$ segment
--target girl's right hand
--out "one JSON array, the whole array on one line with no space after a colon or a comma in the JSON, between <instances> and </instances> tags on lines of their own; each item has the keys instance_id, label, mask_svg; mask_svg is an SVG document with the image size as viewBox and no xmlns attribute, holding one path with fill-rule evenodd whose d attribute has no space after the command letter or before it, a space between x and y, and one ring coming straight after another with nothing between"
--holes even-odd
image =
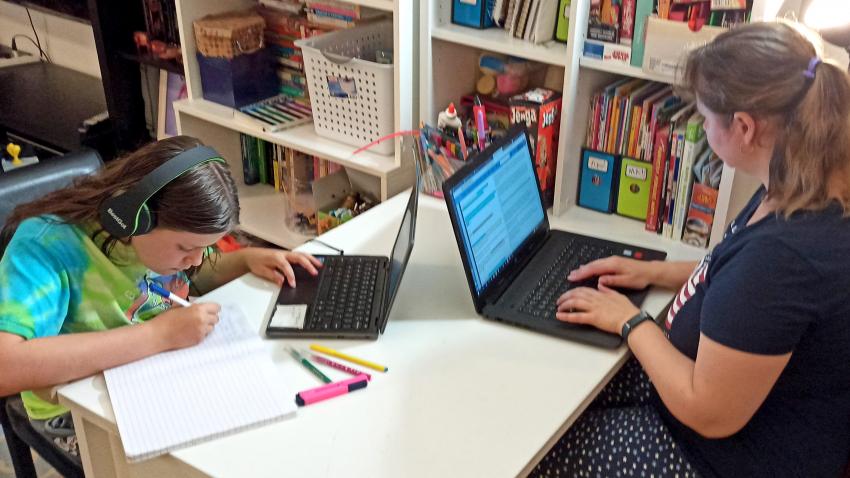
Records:
<instances>
[{"instance_id":1,"label":"girl's right hand","mask_svg":"<svg viewBox=\"0 0 850 478\"><path fill-rule=\"evenodd\" d=\"M173 307L147 322L156 329L158 337L163 341L166 350L179 349L195 345L201 342L213 329L219 320L220 305L215 303L200 303L185 307Z\"/></svg>"},{"instance_id":2,"label":"girl's right hand","mask_svg":"<svg viewBox=\"0 0 850 478\"><path fill-rule=\"evenodd\" d=\"M619 256L613 256L596 260L582 266L570 272L567 279L573 282L579 282L597 276L599 284L612 288L642 289L652 284L655 270L656 263L632 259Z\"/></svg>"}]
</instances>

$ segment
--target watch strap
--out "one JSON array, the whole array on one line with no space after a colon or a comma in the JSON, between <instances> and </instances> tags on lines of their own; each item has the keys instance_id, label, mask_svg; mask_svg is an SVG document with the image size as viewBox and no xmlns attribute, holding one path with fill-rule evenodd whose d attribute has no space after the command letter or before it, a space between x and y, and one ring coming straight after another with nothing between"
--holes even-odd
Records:
<instances>
[{"instance_id":1,"label":"watch strap","mask_svg":"<svg viewBox=\"0 0 850 478\"><path fill-rule=\"evenodd\" d=\"M645 321L654 321L653 317L649 313L642 309L640 312L625 322L622 328L621 333L621 337L625 340L627 340L628 336L635 327Z\"/></svg>"}]
</instances>

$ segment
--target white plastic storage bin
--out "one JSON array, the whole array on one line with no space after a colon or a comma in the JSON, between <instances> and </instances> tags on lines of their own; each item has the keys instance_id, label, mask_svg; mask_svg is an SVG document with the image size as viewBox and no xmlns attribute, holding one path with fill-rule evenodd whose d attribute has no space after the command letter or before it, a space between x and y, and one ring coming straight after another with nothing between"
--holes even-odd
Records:
<instances>
[{"instance_id":1,"label":"white plastic storage bin","mask_svg":"<svg viewBox=\"0 0 850 478\"><path fill-rule=\"evenodd\" d=\"M296 45L302 49L316 133L327 138L362 147L379 138L393 133L394 110L393 65L376 63L376 52L393 50L393 22L382 21L372 24L334 32L311 38L296 41ZM394 141L388 140L370 148L374 152L388 155L394 153Z\"/></svg>"}]
</instances>

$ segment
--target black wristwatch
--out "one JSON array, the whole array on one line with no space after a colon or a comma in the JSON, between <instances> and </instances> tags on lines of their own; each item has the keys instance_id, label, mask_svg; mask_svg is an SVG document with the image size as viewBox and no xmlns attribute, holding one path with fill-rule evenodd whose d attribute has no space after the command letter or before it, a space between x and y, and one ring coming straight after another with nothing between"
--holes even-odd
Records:
<instances>
[{"instance_id":1,"label":"black wristwatch","mask_svg":"<svg viewBox=\"0 0 850 478\"><path fill-rule=\"evenodd\" d=\"M653 318L650 314L643 310L640 311L640 312L625 322L623 326L621 331L621 335L624 340L627 340L627 338L630 333L636 326L645 321L653 321Z\"/></svg>"}]
</instances>

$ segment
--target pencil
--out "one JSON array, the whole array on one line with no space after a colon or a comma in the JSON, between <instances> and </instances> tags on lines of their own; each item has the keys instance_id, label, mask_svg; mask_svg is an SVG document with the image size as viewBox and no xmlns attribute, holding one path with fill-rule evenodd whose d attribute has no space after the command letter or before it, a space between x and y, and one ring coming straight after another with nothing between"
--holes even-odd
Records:
<instances>
[{"instance_id":1,"label":"pencil","mask_svg":"<svg viewBox=\"0 0 850 478\"><path fill-rule=\"evenodd\" d=\"M366 367L383 372L387 372L388 368L384 366L365 360L357 358L317 344L311 344L310 349L321 353L335 357Z\"/></svg>"}]
</instances>

